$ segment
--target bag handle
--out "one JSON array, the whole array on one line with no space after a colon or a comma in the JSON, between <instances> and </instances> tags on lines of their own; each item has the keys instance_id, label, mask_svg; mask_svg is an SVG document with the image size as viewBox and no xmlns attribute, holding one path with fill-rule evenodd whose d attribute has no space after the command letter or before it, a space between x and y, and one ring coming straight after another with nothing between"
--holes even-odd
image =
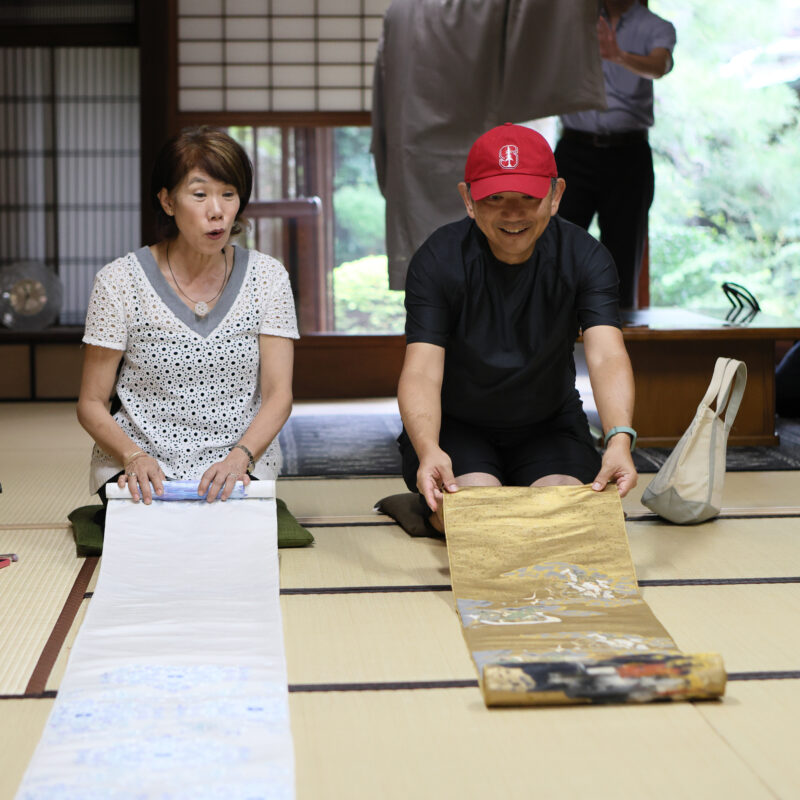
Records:
<instances>
[{"instance_id":1,"label":"bag handle","mask_svg":"<svg viewBox=\"0 0 800 800\"><path fill-rule=\"evenodd\" d=\"M708 388L698 407L698 412L705 407L710 407L711 403L717 398L723 385L723 379L726 367L730 359L723 357L718 357L715 363L714 371Z\"/></svg>"},{"instance_id":2,"label":"bag handle","mask_svg":"<svg viewBox=\"0 0 800 800\"><path fill-rule=\"evenodd\" d=\"M717 416L721 416L724 410L724 420L726 435L730 430L738 412L746 385L747 371L745 363L734 359L730 359L723 379L725 390L717 400Z\"/></svg>"},{"instance_id":3,"label":"bag handle","mask_svg":"<svg viewBox=\"0 0 800 800\"><path fill-rule=\"evenodd\" d=\"M711 403L716 401L715 416L723 418L726 430L729 431L737 414L743 395L746 383L746 366L743 362L730 358L719 357L716 362L711 381L705 395L698 408L698 412L704 407L710 407Z\"/></svg>"}]
</instances>

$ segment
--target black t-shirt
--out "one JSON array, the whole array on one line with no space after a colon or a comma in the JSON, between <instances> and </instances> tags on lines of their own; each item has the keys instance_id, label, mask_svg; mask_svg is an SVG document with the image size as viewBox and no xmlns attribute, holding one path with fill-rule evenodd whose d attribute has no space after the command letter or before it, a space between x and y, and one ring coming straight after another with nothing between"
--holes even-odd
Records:
<instances>
[{"instance_id":1,"label":"black t-shirt","mask_svg":"<svg viewBox=\"0 0 800 800\"><path fill-rule=\"evenodd\" d=\"M498 261L491 252L487 240L470 217L437 229L417 251L410 263L406 283L406 343L425 342L446 348L441 408L445 414L467 422L498 427L511 427L545 421L577 397L573 348L578 332L598 324L621 327L618 308L618 278L613 259L604 247L580 227L553 216L528 261L514 266Z\"/></svg>"}]
</instances>

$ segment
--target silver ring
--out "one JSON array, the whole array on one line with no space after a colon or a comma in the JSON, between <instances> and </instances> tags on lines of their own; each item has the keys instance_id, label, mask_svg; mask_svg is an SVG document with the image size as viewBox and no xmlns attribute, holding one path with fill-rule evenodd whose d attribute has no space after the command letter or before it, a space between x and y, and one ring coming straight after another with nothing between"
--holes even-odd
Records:
<instances>
[{"instance_id":1,"label":"silver ring","mask_svg":"<svg viewBox=\"0 0 800 800\"><path fill-rule=\"evenodd\" d=\"M238 478L238 473L235 473L231 472L233 473L228 473L226 477L234 477L235 479Z\"/></svg>"},{"instance_id":2,"label":"silver ring","mask_svg":"<svg viewBox=\"0 0 800 800\"><path fill-rule=\"evenodd\" d=\"M136 478L137 477L137 473L134 471L127 473L128 477Z\"/></svg>"}]
</instances>

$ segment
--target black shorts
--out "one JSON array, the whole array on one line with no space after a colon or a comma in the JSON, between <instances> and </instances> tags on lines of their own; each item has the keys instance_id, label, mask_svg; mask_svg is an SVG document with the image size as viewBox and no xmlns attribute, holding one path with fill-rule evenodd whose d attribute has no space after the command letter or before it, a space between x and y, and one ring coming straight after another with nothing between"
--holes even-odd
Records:
<instances>
[{"instance_id":1,"label":"black shorts","mask_svg":"<svg viewBox=\"0 0 800 800\"><path fill-rule=\"evenodd\" d=\"M451 457L454 477L475 472L487 473L496 477L503 486L528 486L540 478L552 474L570 475L584 483L591 483L601 468L601 457L592 439L587 419L579 400L549 420L521 427L498 428L468 423L443 415L440 433L440 447ZM419 462L410 440L404 429L397 440L401 452L403 477L410 491L417 491L416 478Z\"/></svg>"}]
</instances>

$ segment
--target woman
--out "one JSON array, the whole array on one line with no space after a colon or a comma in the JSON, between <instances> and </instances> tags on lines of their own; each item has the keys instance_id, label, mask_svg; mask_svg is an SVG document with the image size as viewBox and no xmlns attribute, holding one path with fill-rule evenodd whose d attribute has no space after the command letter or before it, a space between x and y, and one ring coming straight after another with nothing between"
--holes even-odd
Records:
<instances>
[{"instance_id":1,"label":"woman","mask_svg":"<svg viewBox=\"0 0 800 800\"><path fill-rule=\"evenodd\" d=\"M242 148L223 132L202 126L186 130L169 140L158 155L152 175L151 194L163 238L157 244L142 248L105 266L97 275L89 304L84 339L86 348L78 408L78 420L95 441L91 466L91 489L105 499L105 483L116 478L120 487L128 486L134 500L149 504L168 479L199 480L198 494L210 501L229 498L236 481L249 482L250 476L275 479L281 463L277 435L290 414L292 401L293 339L298 337L294 305L287 272L274 258L229 244L229 238L239 232L252 187L252 165ZM122 405L112 417L107 404L114 393Z\"/></svg>"}]
</instances>

